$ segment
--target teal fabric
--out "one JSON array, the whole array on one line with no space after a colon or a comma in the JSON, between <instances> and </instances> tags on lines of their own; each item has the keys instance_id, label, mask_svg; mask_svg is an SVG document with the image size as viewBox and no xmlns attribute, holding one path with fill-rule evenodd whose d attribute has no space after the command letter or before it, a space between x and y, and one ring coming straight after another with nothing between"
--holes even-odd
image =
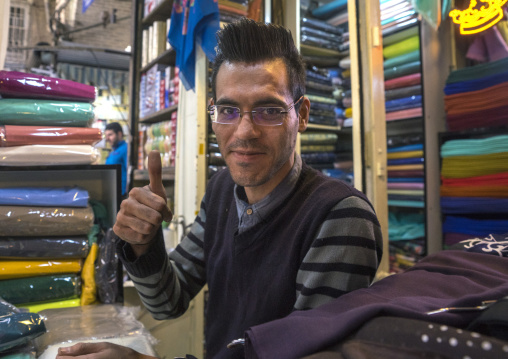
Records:
<instances>
[{"instance_id":1,"label":"teal fabric","mask_svg":"<svg viewBox=\"0 0 508 359\"><path fill-rule=\"evenodd\" d=\"M456 156L480 155L498 153L508 152L508 134L479 139L461 139L446 141L441 147L440 153L442 158Z\"/></svg>"},{"instance_id":2,"label":"teal fabric","mask_svg":"<svg viewBox=\"0 0 508 359\"><path fill-rule=\"evenodd\" d=\"M0 124L7 125L24 125L53 126L82 127L88 127L92 122L94 118L94 112L92 104L84 102L56 101L48 100L21 99L0 99Z\"/></svg>"},{"instance_id":3,"label":"teal fabric","mask_svg":"<svg viewBox=\"0 0 508 359\"><path fill-rule=\"evenodd\" d=\"M420 50L416 50L399 56L388 59L385 60L383 64L384 68L387 69L397 66L409 63L416 61L420 61Z\"/></svg>"},{"instance_id":4,"label":"teal fabric","mask_svg":"<svg viewBox=\"0 0 508 359\"><path fill-rule=\"evenodd\" d=\"M475 80L490 76L494 76L506 73L508 72L508 57L503 59L491 62L480 64L473 66L461 68L451 72L447 78L446 83L448 84L465 81Z\"/></svg>"},{"instance_id":5,"label":"teal fabric","mask_svg":"<svg viewBox=\"0 0 508 359\"><path fill-rule=\"evenodd\" d=\"M384 79L387 80L412 74L419 72L421 72L421 63L419 60L408 63L403 64L389 68L385 68L384 75Z\"/></svg>"},{"instance_id":6,"label":"teal fabric","mask_svg":"<svg viewBox=\"0 0 508 359\"><path fill-rule=\"evenodd\" d=\"M397 212L389 211L389 241L405 240L409 240L419 238L425 237L425 219L424 214L420 212L416 213Z\"/></svg>"}]
</instances>

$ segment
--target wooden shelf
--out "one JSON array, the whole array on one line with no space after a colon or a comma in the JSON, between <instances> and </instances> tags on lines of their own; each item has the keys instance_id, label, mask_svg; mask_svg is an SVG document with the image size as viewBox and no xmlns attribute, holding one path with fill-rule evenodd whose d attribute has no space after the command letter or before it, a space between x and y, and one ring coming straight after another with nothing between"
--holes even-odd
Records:
<instances>
[{"instance_id":1,"label":"wooden shelf","mask_svg":"<svg viewBox=\"0 0 508 359\"><path fill-rule=\"evenodd\" d=\"M171 114L177 110L178 109L178 105L174 105L169 107L152 114L149 115L139 120L140 124L150 124L168 120L172 119L171 118Z\"/></svg>"},{"instance_id":2,"label":"wooden shelf","mask_svg":"<svg viewBox=\"0 0 508 359\"><path fill-rule=\"evenodd\" d=\"M175 169L174 167L171 167L167 168L162 168L162 180L165 181L174 181L175 177ZM149 181L149 179L148 170L134 170L133 173L134 174L133 178L134 180L143 181Z\"/></svg>"},{"instance_id":3,"label":"wooden shelf","mask_svg":"<svg viewBox=\"0 0 508 359\"><path fill-rule=\"evenodd\" d=\"M142 19L141 23L143 27L147 27L155 21L164 21L171 16L172 9L173 5L173 0L164 0L156 7L146 16Z\"/></svg>"},{"instance_id":4,"label":"wooden shelf","mask_svg":"<svg viewBox=\"0 0 508 359\"><path fill-rule=\"evenodd\" d=\"M173 49L169 49L164 52L156 58L150 62L142 68L140 70L141 73L147 72L151 67L157 64L165 65L170 66L175 66L176 60L176 51Z\"/></svg>"}]
</instances>

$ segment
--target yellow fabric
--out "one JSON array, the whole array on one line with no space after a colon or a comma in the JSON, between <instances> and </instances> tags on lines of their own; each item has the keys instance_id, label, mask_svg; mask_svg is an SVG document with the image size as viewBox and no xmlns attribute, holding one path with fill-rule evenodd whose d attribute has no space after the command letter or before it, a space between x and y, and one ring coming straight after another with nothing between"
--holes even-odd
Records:
<instances>
[{"instance_id":1,"label":"yellow fabric","mask_svg":"<svg viewBox=\"0 0 508 359\"><path fill-rule=\"evenodd\" d=\"M71 307L75 307L80 306L80 301L79 297L74 299L65 300L61 301L49 302L34 304L25 305L21 304L16 307L20 308L28 309L29 312L36 313L43 310L48 309L64 308Z\"/></svg>"},{"instance_id":2,"label":"yellow fabric","mask_svg":"<svg viewBox=\"0 0 508 359\"><path fill-rule=\"evenodd\" d=\"M420 36L416 35L391 45L387 46L383 49L383 55L385 59L387 59L403 55L412 51L419 50L420 46L419 41L419 37Z\"/></svg>"},{"instance_id":3,"label":"yellow fabric","mask_svg":"<svg viewBox=\"0 0 508 359\"><path fill-rule=\"evenodd\" d=\"M391 165L387 166L387 170L391 171L410 170L422 170L424 169L424 165L422 164L410 164L406 165Z\"/></svg>"},{"instance_id":4,"label":"yellow fabric","mask_svg":"<svg viewBox=\"0 0 508 359\"><path fill-rule=\"evenodd\" d=\"M488 154L482 155L460 156L445 157L442 161L442 166L441 173L444 178L460 178L473 177L492 174L505 172L508 171L508 152L503 152L501 153Z\"/></svg>"},{"instance_id":5,"label":"yellow fabric","mask_svg":"<svg viewBox=\"0 0 508 359\"><path fill-rule=\"evenodd\" d=\"M74 260L0 260L0 280L9 279L55 274L72 273L77 273L81 271L82 261L78 259Z\"/></svg>"},{"instance_id":6,"label":"yellow fabric","mask_svg":"<svg viewBox=\"0 0 508 359\"><path fill-rule=\"evenodd\" d=\"M421 150L418 150L414 151L410 151L392 152L387 154L387 159L393 159L412 158L423 157L423 151Z\"/></svg>"},{"instance_id":7,"label":"yellow fabric","mask_svg":"<svg viewBox=\"0 0 508 359\"><path fill-rule=\"evenodd\" d=\"M81 305L90 305L96 303L96 298L97 292L95 278L95 263L97 256L98 251L98 247L97 243L93 243L83 266L83 269L81 273L82 281L83 281L82 288Z\"/></svg>"},{"instance_id":8,"label":"yellow fabric","mask_svg":"<svg viewBox=\"0 0 508 359\"><path fill-rule=\"evenodd\" d=\"M352 109L353 108L349 107L345 109L345 113L344 114L346 118L351 118L352 116Z\"/></svg>"}]
</instances>

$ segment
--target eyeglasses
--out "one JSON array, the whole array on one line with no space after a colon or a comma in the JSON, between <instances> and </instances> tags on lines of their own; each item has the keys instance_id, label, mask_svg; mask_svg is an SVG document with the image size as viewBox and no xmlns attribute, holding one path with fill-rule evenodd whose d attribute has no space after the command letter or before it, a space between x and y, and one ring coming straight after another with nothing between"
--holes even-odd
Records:
<instances>
[{"instance_id":1,"label":"eyeglasses","mask_svg":"<svg viewBox=\"0 0 508 359\"><path fill-rule=\"evenodd\" d=\"M247 111L241 112L240 108L226 105L212 105L208 107L208 113L210 114L212 121L221 124L229 124L227 125L237 124L241 118L246 113L251 113L253 122L258 125L265 126L277 126L282 124L286 116L296 105L299 102L303 99L302 95L298 100L290 104L287 110L282 107L256 107L251 110L253 111Z\"/></svg>"}]
</instances>

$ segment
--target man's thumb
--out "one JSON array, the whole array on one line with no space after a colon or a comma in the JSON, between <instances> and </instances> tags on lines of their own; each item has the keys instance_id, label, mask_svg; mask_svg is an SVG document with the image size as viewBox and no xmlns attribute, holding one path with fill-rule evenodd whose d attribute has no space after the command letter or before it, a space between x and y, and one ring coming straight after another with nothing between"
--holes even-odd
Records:
<instances>
[{"instance_id":1,"label":"man's thumb","mask_svg":"<svg viewBox=\"0 0 508 359\"><path fill-rule=\"evenodd\" d=\"M161 197L165 200L167 200L166 193L162 181L162 169L160 153L156 150L152 150L148 156L148 163L149 183L149 187L151 191Z\"/></svg>"}]
</instances>

